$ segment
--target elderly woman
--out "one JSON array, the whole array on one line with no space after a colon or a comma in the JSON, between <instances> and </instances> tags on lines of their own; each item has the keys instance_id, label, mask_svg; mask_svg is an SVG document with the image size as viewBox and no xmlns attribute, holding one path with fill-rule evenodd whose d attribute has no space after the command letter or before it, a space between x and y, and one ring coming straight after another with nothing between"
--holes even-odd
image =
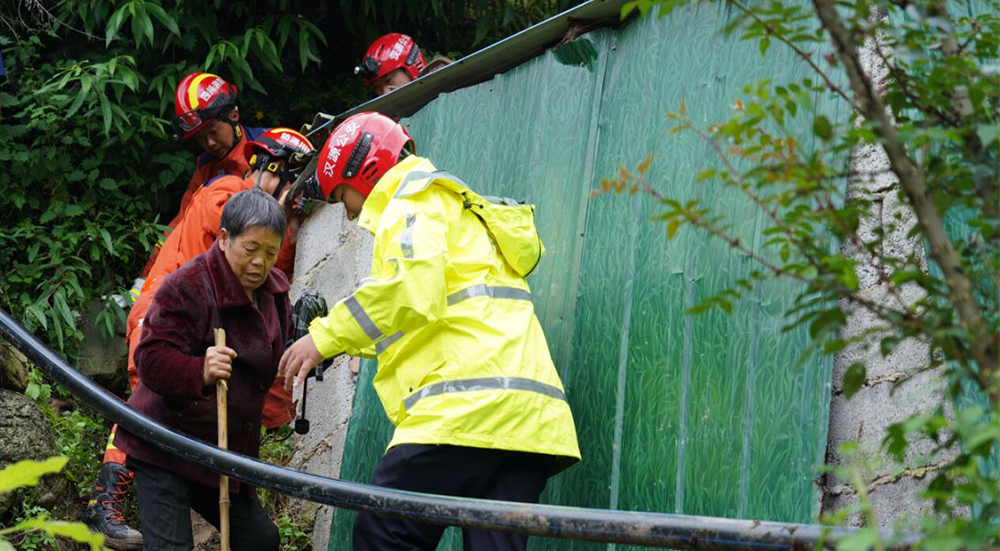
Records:
<instances>
[{"instance_id":1,"label":"elderly woman","mask_svg":"<svg viewBox=\"0 0 1000 551\"><path fill-rule=\"evenodd\" d=\"M134 356L139 380L128 404L163 424L207 442L215 442L217 434L215 384L221 378L229 381L229 448L249 456L258 456L263 401L276 376L278 363L292 330L287 278L279 269L273 269L286 229L286 215L277 201L256 187L236 194L224 206L219 237L207 252L196 257L164 279L143 322L143 335ZM145 549L158 551L191 550L193 546L189 508L218 527L218 474L177 458L122 430L114 443L128 455L128 466L135 474ZM233 481L231 510L232 548L239 551L279 549L278 531L257 499L253 487ZM214 346L214 329L225 328L228 346Z\"/></svg>"}]
</instances>

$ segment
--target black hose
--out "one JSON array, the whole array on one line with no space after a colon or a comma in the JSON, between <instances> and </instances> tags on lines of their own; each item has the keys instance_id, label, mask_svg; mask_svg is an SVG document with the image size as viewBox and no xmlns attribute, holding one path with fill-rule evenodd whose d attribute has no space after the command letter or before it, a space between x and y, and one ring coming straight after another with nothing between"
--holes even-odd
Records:
<instances>
[{"instance_id":1,"label":"black hose","mask_svg":"<svg viewBox=\"0 0 1000 551\"><path fill-rule=\"evenodd\" d=\"M74 395L126 430L172 454L238 480L318 503L435 524L520 533L548 537L690 550L717 551L813 550L819 541L831 550L835 541L853 533L851 529L811 525L652 513L578 508L472 499L407 492L333 479L271 465L240 454L226 451L163 426L145 417L71 367L0 308L0 333L56 381L64 386ZM911 548L916 541L916 536L908 536L891 549L901 551Z\"/></svg>"}]
</instances>

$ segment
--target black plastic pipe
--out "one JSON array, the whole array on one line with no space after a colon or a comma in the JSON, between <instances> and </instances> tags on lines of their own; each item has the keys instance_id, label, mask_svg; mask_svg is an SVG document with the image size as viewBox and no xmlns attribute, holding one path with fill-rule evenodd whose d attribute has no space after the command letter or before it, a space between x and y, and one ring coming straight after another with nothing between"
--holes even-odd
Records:
<instances>
[{"instance_id":1,"label":"black plastic pipe","mask_svg":"<svg viewBox=\"0 0 1000 551\"><path fill-rule=\"evenodd\" d=\"M530 534L536 536L702 551L752 551L783 550L812 551L820 541L825 548L833 549L835 541L853 533L851 529L812 525L653 513L578 508L472 499L407 492L326 478L265 463L240 454L226 451L168 428L142 415L74 369L53 351L22 327L4 310L0 309L0 334L75 396L123 428L169 453L244 482L323 504L435 524ZM918 539L910 534L890 549L899 551L910 549Z\"/></svg>"}]
</instances>

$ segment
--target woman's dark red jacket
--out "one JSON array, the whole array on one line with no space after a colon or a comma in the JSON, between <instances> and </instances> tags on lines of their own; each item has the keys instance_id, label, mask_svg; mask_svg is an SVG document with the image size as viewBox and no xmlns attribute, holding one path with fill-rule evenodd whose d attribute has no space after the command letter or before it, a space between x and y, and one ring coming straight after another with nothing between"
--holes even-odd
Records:
<instances>
[{"instance_id":1,"label":"woman's dark red jacket","mask_svg":"<svg viewBox=\"0 0 1000 551\"><path fill-rule=\"evenodd\" d=\"M288 297L289 283L283 272L276 268L271 270L264 284L255 291L256 303L246 294L216 241L208 251L194 258L164 279L143 322L142 338L134 356L139 382L128 402L130 406L165 425L209 443L217 443L217 421L215 387L204 385L203 368L206 349L214 344L214 329L221 326L226 332L226 344L237 353L229 383L228 404L229 449L253 457L258 456L263 401L276 375L280 358L291 335L291 308ZM219 475L170 454L120 429L114 444L130 457L167 469L205 485L218 487ZM234 482L232 490L238 492L238 484Z\"/></svg>"}]
</instances>

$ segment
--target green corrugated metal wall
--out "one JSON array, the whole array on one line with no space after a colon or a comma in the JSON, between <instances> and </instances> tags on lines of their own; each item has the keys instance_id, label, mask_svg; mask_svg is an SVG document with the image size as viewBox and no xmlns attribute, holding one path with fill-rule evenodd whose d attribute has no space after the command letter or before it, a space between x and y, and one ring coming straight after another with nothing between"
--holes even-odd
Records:
<instances>
[{"instance_id":1,"label":"green corrugated metal wall","mask_svg":"<svg viewBox=\"0 0 1000 551\"><path fill-rule=\"evenodd\" d=\"M537 204L537 221L548 252L531 283L536 308L573 409L584 461L549 482L544 503L804 522L811 519L819 507L813 482L826 448L830 360L812 359L796 370L795 365L808 340L804 330L782 333L783 315L796 291L788 285L765 286L728 316L720 313L686 316L683 311L754 268L721 243L687 231L668 243L664 225L648 220L657 209L647 197L589 197L602 177L613 177L620 163L632 168L649 153L656 155L649 177L658 187L686 197L698 197L731 216L740 239L759 249L764 219L742 196L694 183L694 174L714 161L708 147L691 135L668 137L665 115L685 100L690 118L709 124L727 119L743 84L765 78L784 81L805 75L805 66L776 46L762 59L754 44L720 36L728 14L714 6L702 6L663 18L643 17L618 30L598 30L484 83L441 96L405 121L421 153L483 193L524 199ZM375 365L368 363L359 376L341 477L367 483L392 431L370 384ZM353 512L337 511L329 549L348 549ZM600 549L605 545L534 538L531 549ZM461 549L460 539L453 529L440 548ZM811 129L811 114L802 114L803 128Z\"/></svg>"}]
</instances>

